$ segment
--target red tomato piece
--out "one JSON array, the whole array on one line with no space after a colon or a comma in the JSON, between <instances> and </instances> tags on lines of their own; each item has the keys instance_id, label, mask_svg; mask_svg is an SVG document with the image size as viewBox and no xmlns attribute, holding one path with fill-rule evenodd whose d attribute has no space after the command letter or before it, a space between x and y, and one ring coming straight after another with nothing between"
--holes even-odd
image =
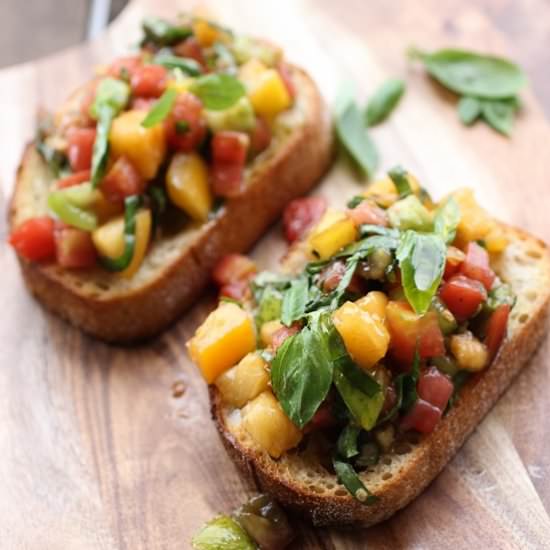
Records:
<instances>
[{"instance_id":1,"label":"red tomato piece","mask_svg":"<svg viewBox=\"0 0 550 550\"><path fill-rule=\"evenodd\" d=\"M465 254L459 249L453 246L449 246L447 250L447 254L444 274L443 277L446 280L458 273L461 264L465 258Z\"/></svg>"},{"instance_id":2,"label":"red tomato piece","mask_svg":"<svg viewBox=\"0 0 550 550\"><path fill-rule=\"evenodd\" d=\"M71 168L73 172L77 172L90 169L92 160L93 149L96 136L96 128L78 128L74 127L67 132L68 150L68 157Z\"/></svg>"},{"instance_id":3,"label":"red tomato piece","mask_svg":"<svg viewBox=\"0 0 550 550\"><path fill-rule=\"evenodd\" d=\"M294 99L296 96L296 91L288 65L284 62L280 62L277 67L278 72L291 98Z\"/></svg>"},{"instance_id":4,"label":"red tomato piece","mask_svg":"<svg viewBox=\"0 0 550 550\"><path fill-rule=\"evenodd\" d=\"M218 164L211 165L210 174L210 180L214 194L217 196L226 197L230 197L238 195L242 189L244 169L242 166L235 164Z\"/></svg>"},{"instance_id":5,"label":"red tomato piece","mask_svg":"<svg viewBox=\"0 0 550 550\"><path fill-rule=\"evenodd\" d=\"M96 262L97 254L95 247L92 241L90 233L76 228L63 226L55 229L55 235L56 255L58 264L67 268L88 268L94 266Z\"/></svg>"},{"instance_id":6,"label":"red tomato piece","mask_svg":"<svg viewBox=\"0 0 550 550\"><path fill-rule=\"evenodd\" d=\"M477 312L479 307L487 298L487 293L484 286L478 281L468 278L463 275L455 275L445 283L442 286L439 292L440 297L456 318L460 321L466 320L472 316Z\"/></svg>"},{"instance_id":7,"label":"red tomato piece","mask_svg":"<svg viewBox=\"0 0 550 550\"><path fill-rule=\"evenodd\" d=\"M489 292L495 279L495 274L490 265L488 252L482 247L475 242L470 242L467 247L465 260L460 267L460 273L468 278L480 281Z\"/></svg>"},{"instance_id":8,"label":"red tomato piece","mask_svg":"<svg viewBox=\"0 0 550 550\"><path fill-rule=\"evenodd\" d=\"M332 263L321 272L319 276L319 283L323 291L328 293L336 289L342 278L346 270L346 265L344 261L339 260ZM346 289L352 292L359 292L363 289L362 280L360 277L354 275Z\"/></svg>"},{"instance_id":9,"label":"red tomato piece","mask_svg":"<svg viewBox=\"0 0 550 550\"><path fill-rule=\"evenodd\" d=\"M244 300L250 293L250 289L248 281L244 280L241 280L223 285L220 287L220 291L219 293L220 297L225 297L230 298L239 302Z\"/></svg>"},{"instance_id":10,"label":"red tomato piece","mask_svg":"<svg viewBox=\"0 0 550 550\"><path fill-rule=\"evenodd\" d=\"M336 425L337 423L333 413L333 403L327 400L317 410L312 418L304 427L304 433L308 433L319 430L326 430Z\"/></svg>"},{"instance_id":11,"label":"red tomato piece","mask_svg":"<svg viewBox=\"0 0 550 550\"><path fill-rule=\"evenodd\" d=\"M250 148L251 152L256 155L267 149L271 142L272 136L271 128L267 122L263 117L257 117L255 126L251 133L250 138L251 139Z\"/></svg>"},{"instance_id":12,"label":"red tomato piece","mask_svg":"<svg viewBox=\"0 0 550 550\"><path fill-rule=\"evenodd\" d=\"M202 48L198 42L195 37L190 37L183 41L179 43L172 48L173 52L178 56L194 59L196 61L202 66L205 67L206 64Z\"/></svg>"},{"instance_id":13,"label":"red tomato piece","mask_svg":"<svg viewBox=\"0 0 550 550\"><path fill-rule=\"evenodd\" d=\"M419 398L408 413L401 419L401 428L404 430L408 430L413 429L421 433L427 434L432 432L435 428L442 414L441 410L435 406L420 398Z\"/></svg>"},{"instance_id":14,"label":"red tomato piece","mask_svg":"<svg viewBox=\"0 0 550 550\"><path fill-rule=\"evenodd\" d=\"M184 92L177 97L170 116L165 120L165 128L168 144L172 149L183 152L190 152L200 145L206 134L206 123L202 116L203 107L202 103L197 97L190 93Z\"/></svg>"},{"instance_id":15,"label":"red tomato piece","mask_svg":"<svg viewBox=\"0 0 550 550\"><path fill-rule=\"evenodd\" d=\"M107 70L107 74L112 77L126 79L127 76L131 79L135 72L142 66L142 62L140 56L130 56L126 57L122 57L117 59L111 63Z\"/></svg>"},{"instance_id":16,"label":"red tomato piece","mask_svg":"<svg viewBox=\"0 0 550 550\"><path fill-rule=\"evenodd\" d=\"M245 133L233 131L219 131L214 134L211 145L212 149L212 154L214 163L227 164L236 164L244 166L250 142L249 136Z\"/></svg>"},{"instance_id":17,"label":"red tomato piece","mask_svg":"<svg viewBox=\"0 0 550 550\"><path fill-rule=\"evenodd\" d=\"M433 366L421 373L417 386L417 389L419 397L442 411L445 409L454 389L453 383L448 376L442 373L434 366Z\"/></svg>"},{"instance_id":18,"label":"red tomato piece","mask_svg":"<svg viewBox=\"0 0 550 550\"><path fill-rule=\"evenodd\" d=\"M286 339L300 331L300 327L297 325L293 325L289 327L284 326L273 333L271 347L274 352L283 344Z\"/></svg>"},{"instance_id":19,"label":"red tomato piece","mask_svg":"<svg viewBox=\"0 0 550 550\"><path fill-rule=\"evenodd\" d=\"M386 227L388 225L388 221L386 213L384 210L368 201L363 201L355 208L346 210L348 215L357 227L363 224L369 224L382 226Z\"/></svg>"},{"instance_id":20,"label":"red tomato piece","mask_svg":"<svg viewBox=\"0 0 550 550\"><path fill-rule=\"evenodd\" d=\"M57 188L60 189L73 186L78 185L85 182L90 180L91 176L91 171L88 169L70 175L64 178L57 180L56 185Z\"/></svg>"},{"instance_id":21,"label":"red tomato piece","mask_svg":"<svg viewBox=\"0 0 550 550\"><path fill-rule=\"evenodd\" d=\"M166 88L168 73L167 69L163 66L150 64L137 67L132 74L130 82L133 96L141 97L160 97Z\"/></svg>"},{"instance_id":22,"label":"red tomato piece","mask_svg":"<svg viewBox=\"0 0 550 550\"><path fill-rule=\"evenodd\" d=\"M27 220L17 227L11 234L9 238L9 242L14 248L19 255L28 260L35 261L44 261L53 260L55 256L54 221L45 215L44 217L38 217Z\"/></svg>"},{"instance_id":23,"label":"red tomato piece","mask_svg":"<svg viewBox=\"0 0 550 550\"><path fill-rule=\"evenodd\" d=\"M214 268L212 274L213 281L220 287L226 285L239 281L244 280L248 281L257 271L256 265L251 259L244 255L238 254L228 254L220 259Z\"/></svg>"},{"instance_id":24,"label":"red tomato piece","mask_svg":"<svg viewBox=\"0 0 550 550\"><path fill-rule=\"evenodd\" d=\"M417 346L420 358L436 357L445 354L444 339L437 319L437 315L433 312L428 312L422 316L415 313L407 302L397 301L390 301L386 309L386 318L391 337L390 344L392 356L400 362L408 366L412 364Z\"/></svg>"},{"instance_id":25,"label":"red tomato piece","mask_svg":"<svg viewBox=\"0 0 550 550\"><path fill-rule=\"evenodd\" d=\"M284 232L287 242L291 243L305 235L307 230L321 218L326 209L326 200L322 197L304 197L292 200L286 207L283 214L283 224Z\"/></svg>"},{"instance_id":26,"label":"red tomato piece","mask_svg":"<svg viewBox=\"0 0 550 550\"><path fill-rule=\"evenodd\" d=\"M156 102L158 100L154 98L137 97L132 99L131 105L131 109L136 110L149 111Z\"/></svg>"},{"instance_id":27,"label":"red tomato piece","mask_svg":"<svg viewBox=\"0 0 550 550\"><path fill-rule=\"evenodd\" d=\"M496 355L506 334L508 320L511 308L509 304L503 304L496 308L490 318L487 326L486 335L484 342L489 351L490 358L493 359Z\"/></svg>"},{"instance_id":28,"label":"red tomato piece","mask_svg":"<svg viewBox=\"0 0 550 550\"><path fill-rule=\"evenodd\" d=\"M115 202L123 202L125 198L129 196L142 194L145 188L146 183L131 161L126 156L121 156L115 162L104 178L101 183L101 189L108 201Z\"/></svg>"}]
</instances>

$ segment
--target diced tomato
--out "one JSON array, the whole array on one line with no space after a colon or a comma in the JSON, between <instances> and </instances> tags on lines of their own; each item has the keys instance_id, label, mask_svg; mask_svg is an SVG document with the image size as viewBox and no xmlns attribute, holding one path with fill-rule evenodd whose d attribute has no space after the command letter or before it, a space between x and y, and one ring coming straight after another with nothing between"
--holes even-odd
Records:
<instances>
[{"instance_id":1,"label":"diced tomato","mask_svg":"<svg viewBox=\"0 0 550 550\"><path fill-rule=\"evenodd\" d=\"M280 62L277 67L278 72L291 98L295 98L296 94L296 90L287 64L283 62Z\"/></svg>"},{"instance_id":2,"label":"diced tomato","mask_svg":"<svg viewBox=\"0 0 550 550\"><path fill-rule=\"evenodd\" d=\"M130 82L133 96L150 97L160 97L166 88L167 82L168 72L166 68L160 65L149 64L137 67L134 69Z\"/></svg>"},{"instance_id":3,"label":"diced tomato","mask_svg":"<svg viewBox=\"0 0 550 550\"><path fill-rule=\"evenodd\" d=\"M63 226L55 229L55 235L56 255L58 264L67 268L86 268L94 266L96 262L97 254L95 247L92 241L90 233L73 227Z\"/></svg>"},{"instance_id":4,"label":"diced tomato","mask_svg":"<svg viewBox=\"0 0 550 550\"><path fill-rule=\"evenodd\" d=\"M448 402L453 392L454 387L452 382L449 377L442 373L434 366L433 366L421 373L417 386L417 389L419 397L442 411L446 408Z\"/></svg>"},{"instance_id":5,"label":"diced tomato","mask_svg":"<svg viewBox=\"0 0 550 550\"><path fill-rule=\"evenodd\" d=\"M68 157L71 168L73 172L77 172L90 169L92 160L93 149L96 136L96 128L78 128L74 127L67 132L68 150Z\"/></svg>"},{"instance_id":6,"label":"diced tomato","mask_svg":"<svg viewBox=\"0 0 550 550\"><path fill-rule=\"evenodd\" d=\"M249 136L245 133L233 131L221 131L214 134L211 145L212 149L212 154L214 163L223 163L244 165L250 141Z\"/></svg>"},{"instance_id":7,"label":"diced tomato","mask_svg":"<svg viewBox=\"0 0 550 550\"><path fill-rule=\"evenodd\" d=\"M242 166L234 164L213 164L210 169L210 180L214 194L221 197L229 197L238 195L242 189L244 170Z\"/></svg>"},{"instance_id":8,"label":"diced tomato","mask_svg":"<svg viewBox=\"0 0 550 550\"><path fill-rule=\"evenodd\" d=\"M283 221L284 233L287 241L291 243L303 236L309 228L319 220L326 210L326 200L322 197L304 197L292 200L286 207L283 214Z\"/></svg>"},{"instance_id":9,"label":"diced tomato","mask_svg":"<svg viewBox=\"0 0 550 550\"><path fill-rule=\"evenodd\" d=\"M348 215L357 227L363 224L369 224L383 226L388 226L388 221L387 216L384 210L367 200L363 201L355 208L346 210Z\"/></svg>"},{"instance_id":10,"label":"diced tomato","mask_svg":"<svg viewBox=\"0 0 550 550\"><path fill-rule=\"evenodd\" d=\"M430 311L421 316L415 313L407 302L397 301L390 301L386 309L386 318L391 337L390 344L392 355L396 360L409 367L412 363L417 345L420 358L436 357L444 354L445 349L443 336L435 313Z\"/></svg>"},{"instance_id":11,"label":"diced tomato","mask_svg":"<svg viewBox=\"0 0 550 550\"><path fill-rule=\"evenodd\" d=\"M455 275L459 271L461 263L464 261L465 255L461 250L453 246L449 246L447 250L445 269L443 277L446 280Z\"/></svg>"},{"instance_id":12,"label":"diced tomato","mask_svg":"<svg viewBox=\"0 0 550 550\"><path fill-rule=\"evenodd\" d=\"M125 79L126 76L131 79L134 74L137 70L142 64L141 58L138 56L130 56L126 57L122 57L117 59L111 63L107 70L107 74L115 78L120 78Z\"/></svg>"},{"instance_id":13,"label":"diced tomato","mask_svg":"<svg viewBox=\"0 0 550 550\"><path fill-rule=\"evenodd\" d=\"M70 175L64 178L57 180L56 185L57 188L60 189L77 185L85 182L90 180L91 175L91 171L88 169Z\"/></svg>"},{"instance_id":14,"label":"diced tomato","mask_svg":"<svg viewBox=\"0 0 550 550\"><path fill-rule=\"evenodd\" d=\"M228 254L220 259L214 268L212 274L213 281L220 287L232 283L243 280L249 280L257 271L256 265L251 259L244 255L238 254Z\"/></svg>"},{"instance_id":15,"label":"diced tomato","mask_svg":"<svg viewBox=\"0 0 550 550\"><path fill-rule=\"evenodd\" d=\"M121 156L115 162L104 178L101 183L101 190L107 200L117 203L123 202L126 197L143 193L146 183L139 172L127 157Z\"/></svg>"},{"instance_id":16,"label":"diced tomato","mask_svg":"<svg viewBox=\"0 0 550 550\"><path fill-rule=\"evenodd\" d=\"M346 265L344 261L337 261L333 262L322 271L319 276L319 284L324 292L330 292L336 289L342 278L346 270ZM347 288L351 292L360 292L363 286L361 278L354 275L351 280Z\"/></svg>"},{"instance_id":17,"label":"diced tomato","mask_svg":"<svg viewBox=\"0 0 550 550\"><path fill-rule=\"evenodd\" d=\"M151 98L137 97L132 99L131 105L131 109L136 110L149 111L158 99L154 98Z\"/></svg>"},{"instance_id":18,"label":"diced tomato","mask_svg":"<svg viewBox=\"0 0 550 550\"><path fill-rule=\"evenodd\" d=\"M271 128L266 120L261 117L257 117L255 126L251 133L250 138L251 139L250 148L251 152L256 155L267 149L271 142L272 136Z\"/></svg>"},{"instance_id":19,"label":"diced tomato","mask_svg":"<svg viewBox=\"0 0 550 550\"><path fill-rule=\"evenodd\" d=\"M401 419L401 428L404 430L408 430L413 429L421 433L427 434L432 432L435 428L443 412L438 408L424 400L419 398L408 413Z\"/></svg>"},{"instance_id":20,"label":"diced tomato","mask_svg":"<svg viewBox=\"0 0 550 550\"><path fill-rule=\"evenodd\" d=\"M477 312L479 307L487 298L487 293L484 286L478 281L468 278L463 275L455 275L442 285L439 294L440 297L456 318L460 321L466 320L472 316Z\"/></svg>"},{"instance_id":21,"label":"diced tomato","mask_svg":"<svg viewBox=\"0 0 550 550\"><path fill-rule=\"evenodd\" d=\"M467 247L465 260L460 267L460 273L467 277L478 281L482 283L489 292L495 279L495 273L491 268L489 262L489 255L487 251L475 242L470 242Z\"/></svg>"},{"instance_id":22,"label":"diced tomato","mask_svg":"<svg viewBox=\"0 0 550 550\"><path fill-rule=\"evenodd\" d=\"M219 292L220 297L225 297L230 298L237 301L242 301L249 296L250 292L250 286L248 280L241 280L222 285Z\"/></svg>"},{"instance_id":23,"label":"diced tomato","mask_svg":"<svg viewBox=\"0 0 550 550\"><path fill-rule=\"evenodd\" d=\"M304 427L304 433L308 433L319 430L325 430L336 425L337 423L333 413L333 405L332 400L326 400L318 409L312 418Z\"/></svg>"},{"instance_id":24,"label":"diced tomato","mask_svg":"<svg viewBox=\"0 0 550 550\"><path fill-rule=\"evenodd\" d=\"M283 344L286 339L300 331L300 327L295 324L289 327L284 326L279 329L273 334L272 338L271 347L274 352Z\"/></svg>"},{"instance_id":25,"label":"diced tomato","mask_svg":"<svg viewBox=\"0 0 550 550\"><path fill-rule=\"evenodd\" d=\"M165 122L165 129L168 143L172 149L183 152L190 152L200 145L206 134L206 123L202 115L203 109L202 103L197 97L190 93L184 92L177 97L171 113L167 118Z\"/></svg>"},{"instance_id":26,"label":"diced tomato","mask_svg":"<svg viewBox=\"0 0 550 550\"><path fill-rule=\"evenodd\" d=\"M195 37L190 37L183 41L179 43L172 48L173 52L178 56L189 58L193 59L198 62L201 66L205 67L206 64L202 49Z\"/></svg>"},{"instance_id":27,"label":"diced tomato","mask_svg":"<svg viewBox=\"0 0 550 550\"><path fill-rule=\"evenodd\" d=\"M508 320L511 308L508 304L501 305L494 311L489 320L486 331L486 336L484 342L489 351L490 358L493 359L496 355L506 334Z\"/></svg>"},{"instance_id":28,"label":"diced tomato","mask_svg":"<svg viewBox=\"0 0 550 550\"><path fill-rule=\"evenodd\" d=\"M9 242L20 256L32 261L47 261L55 258L54 222L50 217L45 216L28 219L24 222L13 231L9 238Z\"/></svg>"}]
</instances>

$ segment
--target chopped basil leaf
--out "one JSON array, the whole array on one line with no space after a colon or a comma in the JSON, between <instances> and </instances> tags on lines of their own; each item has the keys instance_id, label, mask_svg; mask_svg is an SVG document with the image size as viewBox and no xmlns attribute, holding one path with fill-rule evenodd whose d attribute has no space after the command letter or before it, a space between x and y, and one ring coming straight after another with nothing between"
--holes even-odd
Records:
<instances>
[{"instance_id":1,"label":"chopped basil leaf","mask_svg":"<svg viewBox=\"0 0 550 550\"><path fill-rule=\"evenodd\" d=\"M201 99L205 109L214 110L223 110L228 108L235 104L239 99L245 95L246 91L242 83L236 78L227 74L219 73L221 74L210 74L198 77L193 83L190 88L191 92Z\"/></svg>"},{"instance_id":2,"label":"chopped basil leaf","mask_svg":"<svg viewBox=\"0 0 550 550\"><path fill-rule=\"evenodd\" d=\"M486 308L491 312L495 311L500 305L509 305L514 308L517 298L513 292L512 288L509 284L504 283L490 290L487 300L483 307Z\"/></svg>"},{"instance_id":3,"label":"chopped basil leaf","mask_svg":"<svg viewBox=\"0 0 550 550\"><path fill-rule=\"evenodd\" d=\"M384 121L396 107L405 91L405 84L403 80L399 79L390 79L380 86L369 100L365 112L365 119L368 126L374 126Z\"/></svg>"},{"instance_id":4,"label":"chopped basil leaf","mask_svg":"<svg viewBox=\"0 0 550 550\"><path fill-rule=\"evenodd\" d=\"M308 280L304 277L300 277L291 282L290 288L285 293L283 299L281 311L281 321L284 325L289 326L295 321L301 319L305 312L308 296Z\"/></svg>"},{"instance_id":5,"label":"chopped basil leaf","mask_svg":"<svg viewBox=\"0 0 550 550\"><path fill-rule=\"evenodd\" d=\"M160 123L167 118L171 111L177 97L177 91L169 87L155 103L145 117L141 124L145 128L150 128Z\"/></svg>"},{"instance_id":6,"label":"chopped basil leaf","mask_svg":"<svg viewBox=\"0 0 550 550\"><path fill-rule=\"evenodd\" d=\"M476 97L468 96L464 96L459 100L458 107L458 112L460 120L466 125L468 126L472 124L481 116L482 108L482 101Z\"/></svg>"},{"instance_id":7,"label":"chopped basil leaf","mask_svg":"<svg viewBox=\"0 0 550 550\"><path fill-rule=\"evenodd\" d=\"M412 193L411 187L407 177L407 173L401 166L396 166L389 171L388 174L394 184L396 188L400 198L404 198Z\"/></svg>"},{"instance_id":8,"label":"chopped basil leaf","mask_svg":"<svg viewBox=\"0 0 550 550\"><path fill-rule=\"evenodd\" d=\"M353 197L348 201L347 206L348 208L353 209L355 208L365 200L365 196L357 195Z\"/></svg>"},{"instance_id":9,"label":"chopped basil leaf","mask_svg":"<svg viewBox=\"0 0 550 550\"><path fill-rule=\"evenodd\" d=\"M370 492L361 480L351 464L341 461L334 457L333 462L333 466L339 481L350 493L355 499L364 504L372 505L379 499Z\"/></svg>"},{"instance_id":10,"label":"chopped basil leaf","mask_svg":"<svg viewBox=\"0 0 550 550\"><path fill-rule=\"evenodd\" d=\"M361 429L359 426L352 424L348 424L341 432L337 442L337 449L339 455L347 459L351 458L359 454L358 445L358 440Z\"/></svg>"},{"instance_id":11,"label":"chopped basil leaf","mask_svg":"<svg viewBox=\"0 0 550 550\"><path fill-rule=\"evenodd\" d=\"M440 235L444 242L448 244L454 241L458 225L460 221L460 209L456 201L452 196L445 203L439 206L435 213L434 220L434 230L436 234Z\"/></svg>"},{"instance_id":12,"label":"chopped basil leaf","mask_svg":"<svg viewBox=\"0 0 550 550\"><path fill-rule=\"evenodd\" d=\"M190 76L198 76L203 73L201 66L195 59L178 56L166 53L158 53L153 59L153 64L161 65L169 69L178 69Z\"/></svg>"},{"instance_id":13,"label":"chopped basil leaf","mask_svg":"<svg viewBox=\"0 0 550 550\"><path fill-rule=\"evenodd\" d=\"M192 35L192 28L173 25L165 20L155 17L149 17L142 22L142 26L146 40L161 46L168 46L184 40Z\"/></svg>"}]
</instances>

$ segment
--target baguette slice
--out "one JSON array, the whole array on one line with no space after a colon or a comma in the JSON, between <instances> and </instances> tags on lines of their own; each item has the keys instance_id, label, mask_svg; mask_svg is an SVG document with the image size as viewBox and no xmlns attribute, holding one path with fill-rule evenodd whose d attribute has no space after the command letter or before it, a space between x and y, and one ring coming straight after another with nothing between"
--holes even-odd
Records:
<instances>
[{"instance_id":1,"label":"baguette slice","mask_svg":"<svg viewBox=\"0 0 550 550\"><path fill-rule=\"evenodd\" d=\"M286 203L310 190L327 169L331 160L332 134L328 112L314 83L304 71L291 67L297 92L295 104L289 112L282 114L272 144L247 169L245 190L238 196L227 200L214 217L205 224L190 224L176 235L166 235L154 241L137 273L127 280L100 269L80 271L63 269L58 266L33 263L20 258L21 269L27 286L46 307L94 336L109 342L128 342L152 336L163 329L196 300L209 281L211 271L219 257L231 252L242 252L249 248L277 218ZM53 177L33 145L26 147L18 172L9 215L10 227L14 228L28 218L46 214L46 196ZM76 100L74 95L68 102L69 108Z\"/></svg>"},{"instance_id":2,"label":"baguette slice","mask_svg":"<svg viewBox=\"0 0 550 550\"><path fill-rule=\"evenodd\" d=\"M525 364L545 334L550 298L550 257L545 244L521 230L505 227L510 244L498 262L496 270L502 279L511 284L517 296L517 303L512 311L507 336L494 362L482 373L469 381L462 390L455 405L431 434L422 438L405 454L385 454L375 467L361 474L362 481L380 499L373 505L365 505L358 502L337 482L336 477L321 466L315 454L305 451L290 451L276 461L253 442L241 426L239 411L230 409L221 402L219 393L214 386L210 387L212 414L226 447L230 454L263 490L272 494L283 504L309 519L317 526L370 526L389 517L419 495L444 467Z\"/></svg>"}]
</instances>

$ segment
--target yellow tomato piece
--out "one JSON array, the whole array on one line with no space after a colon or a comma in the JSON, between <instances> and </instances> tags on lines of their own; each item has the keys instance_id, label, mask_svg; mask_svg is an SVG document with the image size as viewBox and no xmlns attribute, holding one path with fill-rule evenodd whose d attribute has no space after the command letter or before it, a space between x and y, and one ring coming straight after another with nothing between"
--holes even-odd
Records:
<instances>
[{"instance_id":1,"label":"yellow tomato piece","mask_svg":"<svg viewBox=\"0 0 550 550\"><path fill-rule=\"evenodd\" d=\"M265 362L258 353L249 353L236 365L223 373L216 379L215 384L222 396L223 401L232 406L240 408L241 407L267 389L270 379Z\"/></svg>"},{"instance_id":2,"label":"yellow tomato piece","mask_svg":"<svg viewBox=\"0 0 550 550\"><path fill-rule=\"evenodd\" d=\"M93 206L94 213L97 215L98 221L99 224L103 224L114 217L120 215L124 210L124 205L121 203L114 202L107 200L102 192L98 189L98 196Z\"/></svg>"},{"instance_id":3,"label":"yellow tomato piece","mask_svg":"<svg viewBox=\"0 0 550 550\"><path fill-rule=\"evenodd\" d=\"M364 369L370 369L381 359L385 356L389 345L390 336L383 321L363 310L356 303L347 302L333 313L332 318L335 327L344 341L344 345L356 363Z\"/></svg>"},{"instance_id":4,"label":"yellow tomato piece","mask_svg":"<svg viewBox=\"0 0 550 550\"><path fill-rule=\"evenodd\" d=\"M100 256L115 259L119 257L123 254L125 249L124 230L124 216L119 216L106 223L92 232L92 240ZM150 210L142 209L136 215L135 242L133 255L130 264L122 271L118 272L119 276L129 278L134 275L139 268L145 256L149 242L151 231L151 214Z\"/></svg>"},{"instance_id":5,"label":"yellow tomato piece","mask_svg":"<svg viewBox=\"0 0 550 550\"><path fill-rule=\"evenodd\" d=\"M457 229L456 243L460 246L465 245L469 242L483 239L493 227L493 221L485 210L479 206L475 199L472 189L466 188L455 191L452 195L460 208L460 220Z\"/></svg>"},{"instance_id":6,"label":"yellow tomato piece","mask_svg":"<svg viewBox=\"0 0 550 550\"><path fill-rule=\"evenodd\" d=\"M155 176L164 159L166 151L166 143L163 124L157 124L150 128L144 128L141 124L148 112L141 110L131 110L122 113L113 120L109 136L110 152L116 158L125 155L134 165L145 180L150 180Z\"/></svg>"},{"instance_id":7,"label":"yellow tomato piece","mask_svg":"<svg viewBox=\"0 0 550 550\"><path fill-rule=\"evenodd\" d=\"M181 153L173 156L166 177L166 187L169 198L174 204L186 212L189 216L195 220L203 222L207 220L213 201L208 181L208 169L204 160L196 153L187 154Z\"/></svg>"},{"instance_id":8,"label":"yellow tomato piece","mask_svg":"<svg viewBox=\"0 0 550 550\"><path fill-rule=\"evenodd\" d=\"M484 239L487 251L492 254L497 254L501 252L506 248L509 243L509 241L504 232L502 228L495 223L493 226L485 236Z\"/></svg>"},{"instance_id":9,"label":"yellow tomato piece","mask_svg":"<svg viewBox=\"0 0 550 550\"><path fill-rule=\"evenodd\" d=\"M277 331L283 327L282 323L278 320L273 320L264 323L261 327L260 332L260 338L262 343L267 347L271 345L272 343L273 336Z\"/></svg>"},{"instance_id":10,"label":"yellow tomato piece","mask_svg":"<svg viewBox=\"0 0 550 550\"><path fill-rule=\"evenodd\" d=\"M197 19L192 25L193 33L195 37L199 44L203 47L209 47L213 45L218 39L221 34L219 30L214 26L207 21L201 19Z\"/></svg>"},{"instance_id":11,"label":"yellow tomato piece","mask_svg":"<svg viewBox=\"0 0 550 550\"><path fill-rule=\"evenodd\" d=\"M268 68L266 65L256 58L252 58L241 66L238 73L239 79L244 85L248 89L252 88L254 84L258 81L261 76Z\"/></svg>"},{"instance_id":12,"label":"yellow tomato piece","mask_svg":"<svg viewBox=\"0 0 550 550\"><path fill-rule=\"evenodd\" d=\"M248 87L248 96L256 113L261 116L271 118L290 107L292 102L291 97L278 71L274 69L267 69L259 74L259 75Z\"/></svg>"},{"instance_id":13,"label":"yellow tomato piece","mask_svg":"<svg viewBox=\"0 0 550 550\"><path fill-rule=\"evenodd\" d=\"M450 350L457 361L459 369L475 372L482 370L489 363L489 353L487 347L483 343L473 336L471 332L468 331L464 333L451 336L450 341Z\"/></svg>"},{"instance_id":14,"label":"yellow tomato piece","mask_svg":"<svg viewBox=\"0 0 550 550\"><path fill-rule=\"evenodd\" d=\"M364 197L371 199L379 205L385 208L389 207L398 200L399 196L395 185L389 176L376 181L369 185L367 189L363 194ZM414 194L418 194L420 190L420 186L418 180L411 174L407 172L407 180Z\"/></svg>"},{"instance_id":15,"label":"yellow tomato piece","mask_svg":"<svg viewBox=\"0 0 550 550\"><path fill-rule=\"evenodd\" d=\"M353 242L357 239L357 229L352 220L344 216L344 219L337 221L324 230L318 233L317 232L309 238L309 242L314 253L319 259L324 260L329 258L345 246Z\"/></svg>"},{"instance_id":16,"label":"yellow tomato piece","mask_svg":"<svg viewBox=\"0 0 550 550\"><path fill-rule=\"evenodd\" d=\"M199 367L205 380L210 384L221 374L241 360L245 355L256 348L256 338L253 319L245 310L233 303L222 302L206 319L198 329L193 337L187 344L191 358Z\"/></svg>"},{"instance_id":17,"label":"yellow tomato piece","mask_svg":"<svg viewBox=\"0 0 550 550\"><path fill-rule=\"evenodd\" d=\"M191 85L195 80L192 78L187 78L183 79L170 79L167 83L167 88L174 89L177 93L181 93L186 92L190 89Z\"/></svg>"},{"instance_id":18,"label":"yellow tomato piece","mask_svg":"<svg viewBox=\"0 0 550 550\"><path fill-rule=\"evenodd\" d=\"M298 445L302 437L302 433L285 414L276 398L270 391L266 390L251 401L242 409L243 425L245 429L258 444L274 458L278 458L286 451Z\"/></svg>"},{"instance_id":19,"label":"yellow tomato piece","mask_svg":"<svg viewBox=\"0 0 550 550\"><path fill-rule=\"evenodd\" d=\"M362 310L368 313L380 321L385 322L386 312L386 308L388 301L386 294L380 291L372 291L354 303Z\"/></svg>"}]
</instances>

